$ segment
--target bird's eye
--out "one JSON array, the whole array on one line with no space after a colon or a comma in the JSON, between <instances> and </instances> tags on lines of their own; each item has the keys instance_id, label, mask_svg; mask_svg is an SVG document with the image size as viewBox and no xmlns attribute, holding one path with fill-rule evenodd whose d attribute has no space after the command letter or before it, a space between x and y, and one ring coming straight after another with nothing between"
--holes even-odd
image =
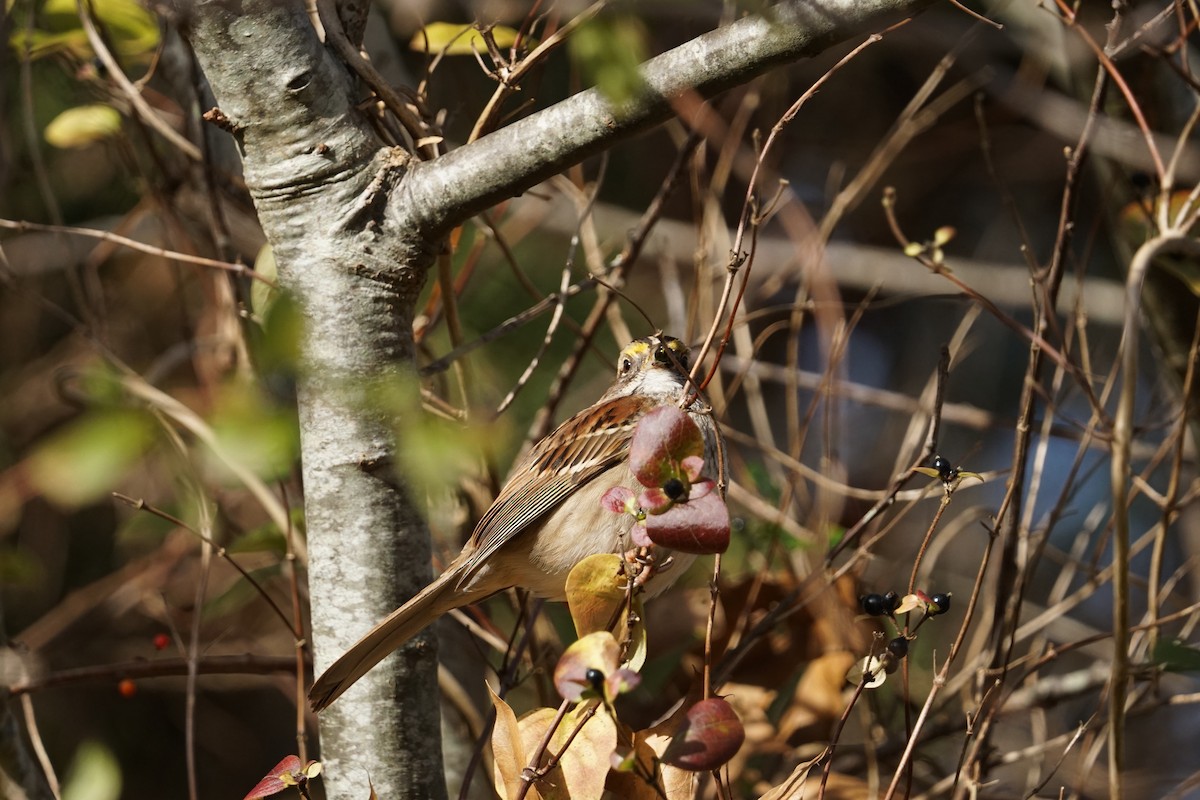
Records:
<instances>
[{"instance_id":1,"label":"bird's eye","mask_svg":"<svg viewBox=\"0 0 1200 800\"><path fill-rule=\"evenodd\" d=\"M627 357L622 357L620 361L619 370L619 374L623 376L629 374L633 367L633 362L631 358Z\"/></svg>"}]
</instances>

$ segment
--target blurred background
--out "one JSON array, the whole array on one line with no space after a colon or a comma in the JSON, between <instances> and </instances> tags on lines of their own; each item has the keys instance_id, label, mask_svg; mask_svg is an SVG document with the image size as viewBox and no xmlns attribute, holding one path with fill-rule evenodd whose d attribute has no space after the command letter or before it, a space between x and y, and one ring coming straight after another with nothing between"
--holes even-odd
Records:
<instances>
[{"instance_id":1,"label":"blurred background","mask_svg":"<svg viewBox=\"0 0 1200 800\"><path fill-rule=\"evenodd\" d=\"M1105 683L1111 651L1112 490L1109 455L1125 321L1124 283L1132 254L1157 231L1156 208L1182 208L1200 169L1191 127L1197 107L1195 8L1166 0L1124 3L1114 26L1110 3L1067 9L1019 0L970 4L992 24L942 2L840 64L857 40L713 98L697 144L677 121L578 166L455 232L448 284L430 279L416 324L429 420L403 432L403 468L425 495L441 555L454 554L524 441L598 397L626 338L660 328L699 345L713 321L750 183L770 129L816 81L824 81L770 145L755 186L755 219L734 284L742 301L708 394L729 432L735 541L723 563L719 642L751 648L727 676L749 740L730 772L735 796L759 796L821 750L846 702L844 675L882 627L858 610L859 594L905 589L923 537L934 526L916 586L954 594L954 612L925 626L912 648L907 693L890 682L858 705L834 765L843 797L871 797L904 747L906 694L915 714L961 624L965 643L915 766L912 796L949 796L964 753L985 797L1104 796ZM302 320L268 282L274 266L244 187L232 138L199 116L214 105L168 9L127 0L95 0L89 14L106 49L95 49L74 2L16 0L0 22L0 471L0 589L9 711L40 741L63 786L110 790L70 797L187 797L190 770L203 797L241 797L285 754L315 750L315 719L297 720L297 636L305 628L303 517L292 379ZM1190 609L1196 598L1195 430L1196 266L1183 259L1158 259L1147 277L1137 361L1131 529L1133 624ZM528 47L583 11L584 3L378 1L372 9L365 49L391 83L416 88L450 148L466 141L497 86L486 47L441 53L430 23L495 23L496 42L520 30ZM1137 685L1129 711L1128 797L1200 797L1196 731L1194 614L1134 635ZM530 73L503 109L500 125L593 85L618 87L633 65L745 13L737 3L613 3ZM686 691L702 650L710 563L697 565L667 608L648 608L652 658L625 714L646 725ZM572 296L545 352L526 376L551 317L521 314L543 297L609 268L669 176L678 180L624 275L624 298L609 307L571 382L556 380L598 298L592 289ZM936 525L942 482L919 474L892 485L927 458L927 429L940 418L935 452L986 480L963 482ZM1011 670L986 752L973 752L962 719L980 709L998 663ZM758 634L753 628L816 574L831 590ZM973 619L962 617L1000 509L1014 515L983 576ZM517 316L521 322L449 367L438 360ZM513 604L499 597L480 616L506 634ZM206 528L240 567L203 551L195 529ZM951 356L941 407L932 394L944 346ZM448 328L442 295L452 285L462 331ZM127 78L159 122L133 114ZM1017 463L1025 466L1015 509L1005 501ZM532 704L541 688L533 676L514 692ZM1029 335L1048 303L1054 310L1038 341ZM480 723L455 705L465 740ZM881 515L869 514L893 487L900 493ZM1032 386L1031 414L1018 426L1025 389ZM1137 125L1154 130L1158 165ZM1047 355L1030 375L1031 340ZM1013 449L1023 427L1031 428L1027 451Z\"/></svg>"}]
</instances>

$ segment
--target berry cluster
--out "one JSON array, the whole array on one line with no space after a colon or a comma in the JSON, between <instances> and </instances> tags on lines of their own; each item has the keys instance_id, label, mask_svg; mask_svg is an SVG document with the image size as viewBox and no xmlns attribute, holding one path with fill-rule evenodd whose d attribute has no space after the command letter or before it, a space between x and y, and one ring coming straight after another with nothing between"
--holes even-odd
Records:
<instances>
[{"instance_id":1,"label":"berry cluster","mask_svg":"<svg viewBox=\"0 0 1200 800\"><path fill-rule=\"evenodd\" d=\"M859 605L864 613L872 617L887 616L896 624L896 616L918 610L923 611L923 616L911 629L905 624L904 632L891 639L879 654L866 657L855 665L847 677L854 682L863 681L867 688L873 688L883 683L884 677L896 671L900 663L909 653L910 642L915 638L916 631L927 619L947 613L951 605L951 594L941 592L930 595L921 590L916 590L902 597L895 591L890 591L885 594L873 593L865 594L859 597Z\"/></svg>"},{"instance_id":2,"label":"berry cluster","mask_svg":"<svg viewBox=\"0 0 1200 800\"><path fill-rule=\"evenodd\" d=\"M905 613L921 608L927 617L937 616L949 612L951 603L951 593L937 593L929 595L918 589L912 593L901 598L895 591L890 591L885 594L872 593L859 596L859 604L864 613L870 616L886 616L894 618L897 613Z\"/></svg>"},{"instance_id":3,"label":"berry cluster","mask_svg":"<svg viewBox=\"0 0 1200 800\"><path fill-rule=\"evenodd\" d=\"M860 596L859 601L860 606L865 613L871 616L893 616L900 603L900 596L894 591L890 591L885 594L872 593Z\"/></svg>"}]
</instances>

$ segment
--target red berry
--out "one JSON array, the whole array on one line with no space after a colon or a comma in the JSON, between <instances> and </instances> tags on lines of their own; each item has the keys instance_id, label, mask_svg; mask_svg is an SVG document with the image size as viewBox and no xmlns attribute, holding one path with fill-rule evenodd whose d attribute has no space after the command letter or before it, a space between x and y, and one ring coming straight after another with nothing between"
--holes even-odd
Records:
<instances>
[{"instance_id":1,"label":"red berry","mask_svg":"<svg viewBox=\"0 0 1200 800\"><path fill-rule=\"evenodd\" d=\"M165 633L158 633L153 638L153 645L155 649L161 651L166 649L170 644L171 640L169 635Z\"/></svg>"},{"instance_id":2,"label":"red berry","mask_svg":"<svg viewBox=\"0 0 1200 800\"><path fill-rule=\"evenodd\" d=\"M137 685L134 680L127 678L120 680L117 687L120 695L124 698L128 699L133 697L137 692Z\"/></svg>"}]
</instances>

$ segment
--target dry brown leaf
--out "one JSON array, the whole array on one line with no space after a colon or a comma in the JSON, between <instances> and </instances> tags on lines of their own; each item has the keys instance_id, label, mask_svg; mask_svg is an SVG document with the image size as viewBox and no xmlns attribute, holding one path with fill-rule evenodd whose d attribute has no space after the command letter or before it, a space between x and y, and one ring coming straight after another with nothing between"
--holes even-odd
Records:
<instances>
[{"instance_id":1,"label":"dry brown leaf","mask_svg":"<svg viewBox=\"0 0 1200 800\"><path fill-rule=\"evenodd\" d=\"M767 711L777 696L777 692L753 685L734 683L726 683L720 688L720 693L734 708L742 722L746 737L745 742L737 755L725 766L730 776L735 779L742 773L746 760L754 754L766 751L778 751L777 742L780 738L776 728L767 717Z\"/></svg>"},{"instance_id":2,"label":"dry brown leaf","mask_svg":"<svg viewBox=\"0 0 1200 800\"><path fill-rule=\"evenodd\" d=\"M822 767L812 760L799 765L785 781L761 796L760 800L815 800L820 793ZM866 800L871 796L869 784L857 778L839 773L831 773L826 784L824 795L825 800Z\"/></svg>"},{"instance_id":3,"label":"dry brown leaf","mask_svg":"<svg viewBox=\"0 0 1200 800\"><path fill-rule=\"evenodd\" d=\"M800 743L793 738L798 736L802 742L828 739L830 725L843 713L845 706L846 673L855 661L855 656L851 653L843 651L826 653L810 662L798 682L792 701L779 721L780 736L794 744Z\"/></svg>"},{"instance_id":4,"label":"dry brown leaf","mask_svg":"<svg viewBox=\"0 0 1200 800\"><path fill-rule=\"evenodd\" d=\"M603 706L585 723L563 752L564 745L585 717L584 707L580 707L565 716L552 735L547 754L561 754L558 765L536 780L532 789L537 789L545 800L598 800L602 796L613 753L616 747L616 729L614 721ZM539 708L522 717L518 723L522 747L531 759L557 714L553 708Z\"/></svg>"},{"instance_id":5,"label":"dry brown leaf","mask_svg":"<svg viewBox=\"0 0 1200 800\"><path fill-rule=\"evenodd\" d=\"M504 800L517 797L521 787L521 774L527 762L520 728L514 712L509 705L494 692L489 685L488 690L491 696L496 713L496 720L492 734L492 738L494 782L498 792ZM540 796L535 785L527 794L526 798L535 798Z\"/></svg>"}]
</instances>

